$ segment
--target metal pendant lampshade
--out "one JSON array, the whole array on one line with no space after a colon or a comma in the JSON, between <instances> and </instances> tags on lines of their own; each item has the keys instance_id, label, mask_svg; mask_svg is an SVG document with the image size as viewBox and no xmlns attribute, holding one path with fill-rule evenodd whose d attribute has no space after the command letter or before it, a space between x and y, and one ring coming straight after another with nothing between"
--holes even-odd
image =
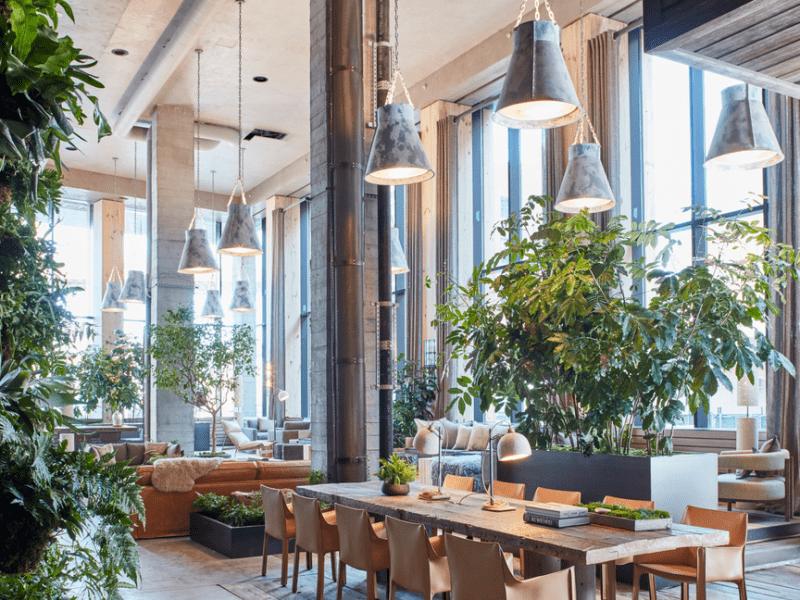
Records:
<instances>
[{"instance_id":1,"label":"metal pendant lampshade","mask_svg":"<svg viewBox=\"0 0 800 600\"><path fill-rule=\"evenodd\" d=\"M560 127L577 121L583 113L560 47L560 31L558 25L551 21L536 20L520 23L514 30L514 48L509 67L493 118L498 124L512 128L534 128L541 129Z\"/></svg>"},{"instance_id":2,"label":"metal pendant lampshade","mask_svg":"<svg viewBox=\"0 0 800 600\"><path fill-rule=\"evenodd\" d=\"M206 299L201 314L201 318L214 319L223 318L224 314L221 302L220 292L217 290L207 290Z\"/></svg>"},{"instance_id":3,"label":"metal pendant lampshade","mask_svg":"<svg viewBox=\"0 0 800 600\"><path fill-rule=\"evenodd\" d=\"M119 296L119 301L123 303L133 303L140 304L145 302L145 285L144 272L137 270L130 270L128 274Z\"/></svg>"},{"instance_id":4,"label":"metal pendant lampshade","mask_svg":"<svg viewBox=\"0 0 800 600\"><path fill-rule=\"evenodd\" d=\"M231 304L230 309L235 312L240 312L244 313L249 312L255 312L255 305L249 289L249 281L245 279L243 280L238 280L235 285L233 300Z\"/></svg>"},{"instance_id":5,"label":"metal pendant lampshade","mask_svg":"<svg viewBox=\"0 0 800 600\"><path fill-rule=\"evenodd\" d=\"M196 221L197 215L195 214L190 224L189 229L185 231L185 242L178 270L178 273L185 274L206 274L218 272L219 268L208 241L205 228L196 228Z\"/></svg>"},{"instance_id":6,"label":"metal pendant lampshade","mask_svg":"<svg viewBox=\"0 0 800 600\"><path fill-rule=\"evenodd\" d=\"M705 166L723 169L742 169L747 170L767 167L782 162L784 157L761 100L760 90L743 83L722 89L722 108L714 135L705 162Z\"/></svg>"},{"instance_id":7,"label":"metal pendant lampshade","mask_svg":"<svg viewBox=\"0 0 800 600\"><path fill-rule=\"evenodd\" d=\"M122 312L126 309L124 305L120 300L120 294L122 286L122 282L118 281L108 281L107 283L106 292L102 302L101 311L106 312Z\"/></svg>"},{"instance_id":8,"label":"metal pendant lampshade","mask_svg":"<svg viewBox=\"0 0 800 600\"><path fill-rule=\"evenodd\" d=\"M566 213L578 213L585 209L592 213L608 210L615 206L615 200L600 158L601 145L593 143L576 143L568 148L568 164L556 199L555 210Z\"/></svg>"},{"instance_id":9,"label":"metal pendant lampshade","mask_svg":"<svg viewBox=\"0 0 800 600\"><path fill-rule=\"evenodd\" d=\"M381 185L402 185L426 181L435 176L415 126L413 106L403 103L391 103L377 109L377 130L374 137L367 165L365 180L370 183Z\"/></svg>"},{"instance_id":10,"label":"metal pendant lampshade","mask_svg":"<svg viewBox=\"0 0 800 600\"><path fill-rule=\"evenodd\" d=\"M531 455L532 452L530 443L526 437L516 432L509 428L508 432L499 439L497 449L497 457L499 461L514 461Z\"/></svg>"},{"instance_id":11,"label":"metal pendant lampshade","mask_svg":"<svg viewBox=\"0 0 800 600\"><path fill-rule=\"evenodd\" d=\"M405 273L410 271L405 254L401 245L399 229L395 227L392 229L391 252L391 272L395 275Z\"/></svg>"},{"instance_id":12,"label":"metal pendant lampshade","mask_svg":"<svg viewBox=\"0 0 800 600\"><path fill-rule=\"evenodd\" d=\"M256 231L252 215L252 208L242 201L241 197L234 197L227 207L227 220L217 247L217 253L241 257L259 255L263 253Z\"/></svg>"}]
</instances>

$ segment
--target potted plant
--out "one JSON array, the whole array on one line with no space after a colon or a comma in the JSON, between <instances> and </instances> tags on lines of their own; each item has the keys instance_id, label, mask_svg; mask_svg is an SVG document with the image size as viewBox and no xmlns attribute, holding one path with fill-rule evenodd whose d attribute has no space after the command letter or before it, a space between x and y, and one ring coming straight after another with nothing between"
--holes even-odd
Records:
<instances>
[{"instance_id":1,"label":"potted plant","mask_svg":"<svg viewBox=\"0 0 800 600\"><path fill-rule=\"evenodd\" d=\"M433 416L430 408L435 399L438 392L437 374L435 368L420 368L417 361L403 361L402 355L398 358L402 365L398 370L398 379L399 385L394 397L393 406L393 427L395 447L406 447L406 438L415 436L416 431L415 419L432 420Z\"/></svg>"},{"instance_id":2,"label":"potted plant","mask_svg":"<svg viewBox=\"0 0 800 600\"><path fill-rule=\"evenodd\" d=\"M386 495L407 495L410 490L408 483L416 478L417 474L416 466L407 462L396 453L389 459L379 459L380 467L379 471L374 475L384 482L382 488L382 492Z\"/></svg>"},{"instance_id":3,"label":"potted plant","mask_svg":"<svg viewBox=\"0 0 800 600\"><path fill-rule=\"evenodd\" d=\"M198 325L192 323L192 315L189 309L182 307L176 310L168 310L164 318L164 324L152 326L149 330L151 342L147 350L155 362L152 368L152 376L155 387L173 392L185 402L209 413L212 418L211 440L212 446L211 456L216 456L216 422L223 405L232 398L240 375L255 376L255 367L253 357L254 340L251 327L246 325L236 325L230 330L224 329L220 323Z\"/></svg>"},{"instance_id":4,"label":"potted plant","mask_svg":"<svg viewBox=\"0 0 800 600\"><path fill-rule=\"evenodd\" d=\"M80 356L75 369L75 374L78 385L78 396L84 403L87 413L93 410L101 403L105 403L113 412L112 421L115 426L122 426L122 410L135 408L141 406L142 382L145 372L142 346L134 338L125 335L120 331L115 331L117 337L111 346L104 345L88 347Z\"/></svg>"},{"instance_id":5,"label":"potted plant","mask_svg":"<svg viewBox=\"0 0 800 600\"><path fill-rule=\"evenodd\" d=\"M238 503L232 498L211 493L198 496L192 503L193 511L190 515L190 536L192 540L212 549L230 558L240 558L262 555L264 538L264 513L260 495L255 495L251 504ZM271 540L271 544L277 543L276 548L270 548L270 552L280 551L280 540Z\"/></svg>"},{"instance_id":6,"label":"potted plant","mask_svg":"<svg viewBox=\"0 0 800 600\"><path fill-rule=\"evenodd\" d=\"M438 323L449 322L453 330L448 338L455 356L465 358L469 373L458 378L459 386L450 390L461 412L474 400L485 410L492 406L521 422L517 430L527 435L535 449L549 450L560 441L582 454L630 455L633 420L639 418L649 444L640 468L618 466L601 458L590 466L573 460L567 452L548 453L553 464L540 473L560 477L573 473L576 479L559 485L589 485L594 496L603 483L610 494L609 483L623 484L616 472L629 472L646 485L674 468L655 459L670 458L672 426L684 410L709 409L709 398L721 386L732 389L731 374L752 379L756 366L765 362L794 374L792 364L774 348L763 332L770 316L779 312L772 295L790 278L798 278L796 251L786 245L773 244L770 231L746 220L724 219L715 211L703 210L712 254L676 273L665 269L675 242L670 237L670 227L647 222L625 229L620 218L612 219L606 229L599 229L584 212L574 216L542 215L546 197L531 197L531 202L496 228L506 239L504 248L476 269L472 282L450 286L450 302L439 306ZM708 504L716 494L716 462L694 456L681 470L705 481L706 495L698 501ZM506 468L518 471L545 460L534 451L534 457ZM629 258L636 247L654 248L654 258ZM738 246L742 259L728 258L733 248ZM651 286L645 301L641 292L645 284ZM741 250L747 245L758 248L754 253ZM682 514L680 508L666 507L674 514ZM588 483L601 476L606 482ZM501 469L500 477L514 475Z\"/></svg>"}]
</instances>

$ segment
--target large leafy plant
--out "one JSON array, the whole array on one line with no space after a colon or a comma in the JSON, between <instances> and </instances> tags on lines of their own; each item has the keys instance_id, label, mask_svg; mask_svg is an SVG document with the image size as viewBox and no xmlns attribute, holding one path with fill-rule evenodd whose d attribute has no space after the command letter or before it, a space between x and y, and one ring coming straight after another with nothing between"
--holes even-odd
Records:
<instances>
[{"instance_id":1,"label":"large leafy plant","mask_svg":"<svg viewBox=\"0 0 800 600\"><path fill-rule=\"evenodd\" d=\"M238 376L255 376L255 369L253 357L254 340L251 327L239 324L228 330L220 324L197 325L192 323L192 314L189 309L182 307L176 310L168 310L162 325L155 325L150 328L151 343L147 351L156 362L152 370L153 383L157 388L171 391L186 402L209 413L212 418L212 453L216 455L216 422L223 405L231 398L236 388Z\"/></svg>"},{"instance_id":2,"label":"large leafy plant","mask_svg":"<svg viewBox=\"0 0 800 600\"><path fill-rule=\"evenodd\" d=\"M111 345L90 346L80 355L76 370L79 397L83 400L87 411L92 411L102 402L107 403L112 410L131 409L141 405L142 380L145 374L142 346L133 338L117 331L117 337Z\"/></svg>"},{"instance_id":3,"label":"large leafy plant","mask_svg":"<svg viewBox=\"0 0 800 600\"><path fill-rule=\"evenodd\" d=\"M459 387L450 390L461 411L474 400L485 410L492 406L520 420L520 430L540 449L565 440L587 453L597 450L623 453L629 451L634 418L640 417L651 452L671 452L671 426L684 410L709 409L709 398L722 386L732 391L730 373L753 380L755 369L764 363L795 373L792 364L772 346L764 332L771 315L777 314L780 291L787 278L798 278L798 256L793 248L773 243L770 231L751 221L723 219L714 211L703 211L712 254L678 272L665 271L674 243L669 236L671 225L637 224L626 230L617 218L603 231L584 214L568 217L542 214L545 198L533 197L528 205L498 226L497 232L506 237L505 248L475 269L471 283L451 286L451 301L439 307L439 322L448 321L453 326L449 339L455 355L466 357L469 374L459 378ZM636 247L653 248L654 259L629 258ZM646 281L651 287L642 300Z\"/></svg>"},{"instance_id":4,"label":"large leafy plant","mask_svg":"<svg viewBox=\"0 0 800 600\"><path fill-rule=\"evenodd\" d=\"M415 419L433 420L433 414L430 409L436 398L438 391L437 373L435 368L421 368L417 361L406 360L398 370L398 388L393 399L393 430L395 447L403 447L405 443L405 438L415 435L416 431Z\"/></svg>"}]
</instances>

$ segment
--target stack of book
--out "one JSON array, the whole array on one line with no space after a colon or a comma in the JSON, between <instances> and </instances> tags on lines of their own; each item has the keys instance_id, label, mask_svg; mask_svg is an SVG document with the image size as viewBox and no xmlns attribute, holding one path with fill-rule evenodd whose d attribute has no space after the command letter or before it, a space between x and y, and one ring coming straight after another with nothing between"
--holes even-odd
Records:
<instances>
[{"instance_id":1,"label":"stack of book","mask_svg":"<svg viewBox=\"0 0 800 600\"><path fill-rule=\"evenodd\" d=\"M529 523L538 525L542 525L559 528L582 525L586 525L590 523L588 511L587 507L582 507L556 503L542 503L534 502L527 504L524 516L524 520Z\"/></svg>"}]
</instances>

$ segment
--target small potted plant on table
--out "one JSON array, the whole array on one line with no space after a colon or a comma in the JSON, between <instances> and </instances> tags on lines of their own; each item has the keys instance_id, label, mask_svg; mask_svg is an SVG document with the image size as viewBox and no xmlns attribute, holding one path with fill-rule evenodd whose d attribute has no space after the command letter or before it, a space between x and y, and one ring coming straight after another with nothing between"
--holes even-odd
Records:
<instances>
[{"instance_id":1,"label":"small potted plant on table","mask_svg":"<svg viewBox=\"0 0 800 600\"><path fill-rule=\"evenodd\" d=\"M379 461L381 466L378 473L374 474L384 482L382 488L382 493L386 495L407 495L410 490L408 483L415 479L417 474L416 466L403 460L396 452L390 459L380 459Z\"/></svg>"}]
</instances>

